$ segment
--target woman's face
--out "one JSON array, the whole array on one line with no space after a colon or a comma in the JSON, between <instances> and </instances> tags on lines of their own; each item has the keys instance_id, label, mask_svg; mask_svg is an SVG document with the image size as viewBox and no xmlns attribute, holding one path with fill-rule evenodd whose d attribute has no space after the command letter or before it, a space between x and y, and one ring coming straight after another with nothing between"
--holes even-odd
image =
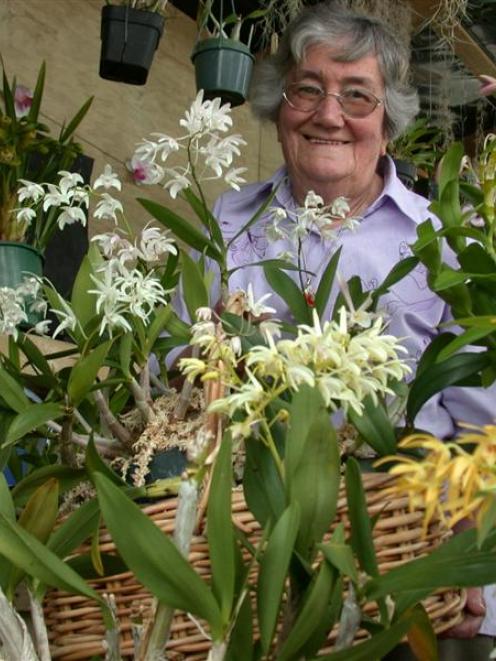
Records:
<instances>
[{"instance_id":1,"label":"woman's face","mask_svg":"<svg viewBox=\"0 0 496 661\"><path fill-rule=\"evenodd\" d=\"M387 141L384 132L384 105L379 105L365 118L352 118L346 115L335 97L327 96L321 101L316 110L308 112L296 110L283 100L280 109L278 121L278 135L288 169L295 197L301 204L308 190L313 190L324 196L327 202L338 195L345 195L352 200L363 196L372 185L377 186L377 160L385 153ZM325 92L341 93L350 87L368 90L381 100L384 95L384 85L375 56L367 56L353 62L339 62L332 59L334 50L324 45L315 45L308 48L304 60L290 73L287 83L303 82L319 86Z\"/></svg>"}]
</instances>

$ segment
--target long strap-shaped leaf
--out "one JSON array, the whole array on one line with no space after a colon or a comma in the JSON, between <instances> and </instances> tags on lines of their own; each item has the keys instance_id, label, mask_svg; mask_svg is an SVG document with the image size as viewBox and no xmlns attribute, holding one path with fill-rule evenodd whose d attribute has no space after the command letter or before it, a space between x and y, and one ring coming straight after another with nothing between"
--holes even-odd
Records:
<instances>
[{"instance_id":1,"label":"long strap-shaped leaf","mask_svg":"<svg viewBox=\"0 0 496 661\"><path fill-rule=\"evenodd\" d=\"M100 473L96 472L91 475L96 487L104 520L121 555L138 580L146 587L163 603L205 619L209 622L214 640L220 637L222 629L220 610L211 591L181 554L170 538L165 534L125 495L123 491Z\"/></svg>"},{"instance_id":2,"label":"long strap-shaped leaf","mask_svg":"<svg viewBox=\"0 0 496 661\"><path fill-rule=\"evenodd\" d=\"M380 659L396 645L404 636L419 616L418 611L414 610L406 613L398 619L398 621L389 628L381 632L376 634L370 639L364 642L328 655L318 657L318 661L370 661Z\"/></svg>"},{"instance_id":3,"label":"long strap-shaped leaf","mask_svg":"<svg viewBox=\"0 0 496 661\"><path fill-rule=\"evenodd\" d=\"M65 591L82 595L97 602L102 609L107 626L111 623L111 617L106 604L94 590L88 586L83 579L44 545L15 522L10 521L0 512L0 553L22 569L28 574L48 585L54 586Z\"/></svg>"},{"instance_id":4,"label":"long strap-shaped leaf","mask_svg":"<svg viewBox=\"0 0 496 661\"><path fill-rule=\"evenodd\" d=\"M486 353L462 353L454 355L442 362L425 369L413 383L408 397L407 410L407 419L412 422L422 406L432 396L450 386L459 385L468 385L467 379L476 379L481 370L488 366L490 360ZM470 381L470 385L476 385L477 381Z\"/></svg>"},{"instance_id":5,"label":"long strap-shaped leaf","mask_svg":"<svg viewBox=\"0 0 496 661\"><path fill-rule=\"evenodd\" d=\"M214 245L202 232L166 207L147 199L138 198L138 202L155 218L174 233L176 237L183 241L192 248L207 255L219 263L222 259L222 255Z\"/></svg>"}]
</instances>

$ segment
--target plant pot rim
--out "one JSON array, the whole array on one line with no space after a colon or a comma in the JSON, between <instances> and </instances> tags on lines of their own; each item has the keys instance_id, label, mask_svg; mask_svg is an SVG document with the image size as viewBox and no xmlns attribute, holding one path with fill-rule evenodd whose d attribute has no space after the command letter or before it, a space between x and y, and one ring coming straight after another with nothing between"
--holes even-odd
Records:
<instances>
[{"instance_id":1,"label":"plant pot rim","mask_svg":"<svg viewBox=\"0 0 496 661\"><path fill-rule=\"evenodd\" d=\"M43 254L41 250L25 242L21 241L16 241L0 240L0 246L15 246L20 249L24 249L30 251L43 257Z\"/></svg>"},{"instance_id":2,"label":"plant pot rim","mask_svg":"<svg viewBox=\"0 0 496 661\"><path fill-rule=\"evenodd\" d=\"M196 56L203 51L214 50L230 50L242 53L250 57L254 61L255 57L248 46L242 42L222 37L211 37L197 42L194 47L191 56L192 62Z\"/></svg>"},{"instance_id":3,"label":"plant pot rim","mask_svg":"<svg viewBox=\"0 0 496 661\"><path fill-rule=\"evenodd\" d=\"M101 12L102 21L126 21L126 15L129 22L145 25L151 28L155 28L161 36L163 32L165 23L165 16L157 12L142 9L138 9L124 5L103 5Z\"/></svg>"}]
</instances>

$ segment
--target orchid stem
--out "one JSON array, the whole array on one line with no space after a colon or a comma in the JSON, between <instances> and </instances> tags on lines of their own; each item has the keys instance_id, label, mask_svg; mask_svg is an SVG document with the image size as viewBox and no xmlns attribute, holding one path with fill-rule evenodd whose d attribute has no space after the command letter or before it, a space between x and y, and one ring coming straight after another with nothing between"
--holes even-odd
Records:
<instances>
[{"instance_id":1,"label":"orchid stem","mask_svg":"<svg viewBox=\"0 0 496 661\"><path fill-rule=\"evenodd\" d=\"M116 418L111 411L107 401L100 390L95 390L93 394L96 404L104 423L106 424L111 434L121 443L126 447L130 447L132 443L132 438L129 432Z\"/></svg>"}]
</instances>

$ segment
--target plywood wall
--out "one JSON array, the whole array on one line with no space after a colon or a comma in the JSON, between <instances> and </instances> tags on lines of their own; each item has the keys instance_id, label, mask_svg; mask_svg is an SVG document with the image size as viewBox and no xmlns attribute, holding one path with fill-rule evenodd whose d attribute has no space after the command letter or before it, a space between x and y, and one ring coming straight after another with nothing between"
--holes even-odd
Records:
<instances>
[{"instance_id":1,"label":"plywood wall","mask_svg":"<svg viewBox=\"0 0 496 661\"><path fill-rule=\"evenodd\" d=\"M158 47L146 86L133 86L101 79L98 74L100 49L100 12L105 0L0 0L0 52L9 77L16 76L18 82L33 88L41 61L46 60L47 76L42 111L42 119L57 132L64 121L70 119L88 97L94 96L93 105L76 135L87 154L95 159L94 173L100 172L107 161L128 182L123 197L129 219L135 227L141 226L148 220L139 204L134 201L136 197L149 197L185 213L189 210L179 202L172 202L167 192L157 188L138 187L130 182L125 165L141 138L154 131L179 135L178 121L195 96L194 71L189 57L197 34L194 21L172 6L168 9L165 33ZM241 133L248 143L238 165L248 167L247 180L254 181L267 176L280 165L281 159L273 127L261 125L252 118L248 105L233 109L235 131ZM216 181L207 192L211 202L226 186ZM90 234L101 232L105 228L95 220L90 224Z\"/></svg>"}]
</instances>

